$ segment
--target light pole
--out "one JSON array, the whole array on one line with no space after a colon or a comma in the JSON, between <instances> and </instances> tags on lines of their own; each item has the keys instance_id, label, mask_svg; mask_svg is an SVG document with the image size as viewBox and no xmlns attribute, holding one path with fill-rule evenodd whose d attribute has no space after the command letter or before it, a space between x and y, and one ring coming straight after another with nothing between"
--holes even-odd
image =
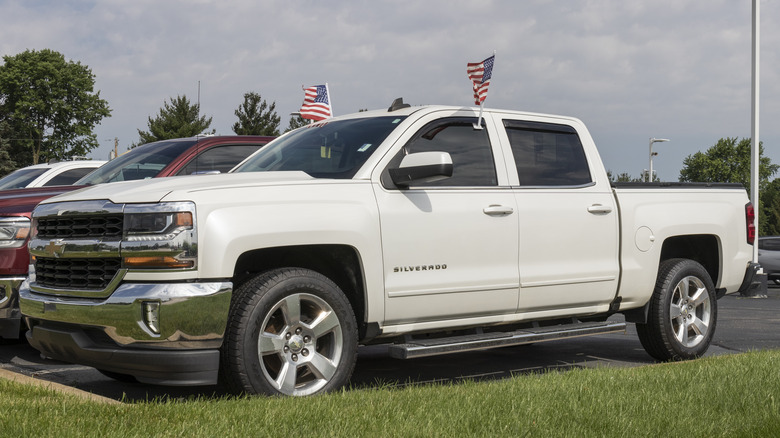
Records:
<instances>
[{"instance_id":1,"label":"light pole","mask_svg":"<svg viewBox=\"0 0 780 438\"><path fill-rule=\"evenodd\" d=\"M647 182L652 182L653 178L653 156L658 154L653 152L653 144L657 142L667 142L671 140L667 139L659 138L661 139L653 138L649 138L649 169L647 178Z\"/></svg>"}]
</instances>

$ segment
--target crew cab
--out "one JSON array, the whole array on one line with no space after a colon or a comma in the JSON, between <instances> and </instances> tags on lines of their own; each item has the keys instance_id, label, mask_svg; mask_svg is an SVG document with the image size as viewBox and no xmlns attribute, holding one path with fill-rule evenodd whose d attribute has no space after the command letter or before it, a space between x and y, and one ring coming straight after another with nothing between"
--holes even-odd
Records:
<instances>
[{"instance_id":1,"label":"crew cab","mask_svg":"<svg viewBox=\"0 0 780 438\"><path fill-rule=\"evenodd\" d=\"M751 205L742 186L730 184L651 184L611 185L586 125L576 118L503 110L470 108L439 106L410 107L397 99L389 109L363 112L314 123L281 136L226 175L182 178L99 186L49 199L34 209L31 276L21 289L21 309L29 328L27 340L47 357L92 366L111 376L164 385L213 385L219 381L236 393L305 395L334 390L348 383L360 344L388 344L392 357L410 358L626 330L626 322L607 318L618 312L636 326L646 352L659 360L691 359L705 353L715 330L718 298L753 285Z\"/></svg>"},{"instance_id":2,"label":"crew cab","mask_svg":"<svg viewBox=\"0 0 780 438\"><path fill-rule=\"evenodd\" d=\"M27 276L29 264L29 255L27 247L31 212L39 202L53 196L101 183L204 173L225 173L245 158L270 141L274 137L256 136L213 136L160 141L138 146L90 174L83 173L81 179L69 186L30 188L0 191L0 337L10 339L19 338L21 326L21 316L18 306L18 287ZM90 172L99 166L93 164Z\"/></svg>"}]
</instances>

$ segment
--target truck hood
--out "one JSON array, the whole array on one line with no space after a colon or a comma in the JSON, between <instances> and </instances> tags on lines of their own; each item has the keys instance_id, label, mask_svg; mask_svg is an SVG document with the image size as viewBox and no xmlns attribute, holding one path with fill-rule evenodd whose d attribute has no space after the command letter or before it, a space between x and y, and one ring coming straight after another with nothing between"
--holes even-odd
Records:
<instances>
[{"instance_id":1,"label":"truck hood","mask_svg":"<svg viewBox=\"0 0 780 438\"><path fill-rule=\"evenodd\" d=\"M114 203L153 203L162 201L165 196L173 192L189 192L202 190L227 188L285 184L289 183L311 181L315 179L302 171L292 172L253 172L213 175L180 176L168 178L159 178L136 181L109 183L94 186L72 193L68 193L48 199L42 203L94 200L108 200Z\"/></svg>"},{"instance_id":2,"label":"truck hood","mask_svg":"<svg viewBox=\"0 0 780 438\"><path fill-rule=\"evenodd\" d=\"M52 186L48 187L26 188L0 191L0 216L5 215L10 215L15 216L20 215L29 216L36 205L47 199L60 194L73 191L84 186Z\"/></svg>"}]
</instances>

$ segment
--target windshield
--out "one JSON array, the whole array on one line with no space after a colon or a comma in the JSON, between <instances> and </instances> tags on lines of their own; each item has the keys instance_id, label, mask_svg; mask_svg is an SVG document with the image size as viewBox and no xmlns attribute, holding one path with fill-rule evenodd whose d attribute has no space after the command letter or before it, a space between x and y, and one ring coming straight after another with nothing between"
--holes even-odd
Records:
<instances>
[{"instance_id":1,"label":"windshield","mask_svg":"<svg viewBox=\"0 0 780 438\"><path fill-rule=\"evenodd\" d=\"M360 118L330 122L325 121L309 125L271 143L251 157L233 172L282 171L303 171L315 178L332 178L345 179L352 178L363 164L389 134L405 117L401 116L388 116L384 117Z\"/></svg>"},{"instance_id":2,"label":"windshield","mask_svg":"<svg viewBox=\"0 0 780 438\"><path fill-rule=\"evenodd\" d=\"M20 188L24 188L37 178L48 170L47 168L35 168L31 169L19 169L0 179L0 190L4 190Z\"/></svg>"},{"instance_id":3,"label":"windshield","mask_svg":"<svg viewBox=\"0 0 780 438\"><path fill-rule=\"evenodd\" d=\"M75 183L75 185L92 185L111 182L137 180L155 177L159 172L190 147L195 144L197 140L178 140L172 141L168 140L145 144L132 149L120 157L109 162Z\"/></svg>"}]
</instances>

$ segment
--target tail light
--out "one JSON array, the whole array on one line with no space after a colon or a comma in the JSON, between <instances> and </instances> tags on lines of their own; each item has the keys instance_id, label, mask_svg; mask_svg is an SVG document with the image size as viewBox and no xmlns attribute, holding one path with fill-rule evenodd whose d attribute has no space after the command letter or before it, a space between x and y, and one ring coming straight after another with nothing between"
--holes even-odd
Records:
<instances>
[{"instance_id":1,"label":"tail light","mask_svg":"<svg viewBox=\"0 0 780 438\"><path fill-rule=\"evenodd\" d=\"M751 203L747 203L745 207L746 224L747 238L747 242L752 245L755 241L756 234L755 221L755 212L754 207Z\"/></svg>"}]
</instances>

